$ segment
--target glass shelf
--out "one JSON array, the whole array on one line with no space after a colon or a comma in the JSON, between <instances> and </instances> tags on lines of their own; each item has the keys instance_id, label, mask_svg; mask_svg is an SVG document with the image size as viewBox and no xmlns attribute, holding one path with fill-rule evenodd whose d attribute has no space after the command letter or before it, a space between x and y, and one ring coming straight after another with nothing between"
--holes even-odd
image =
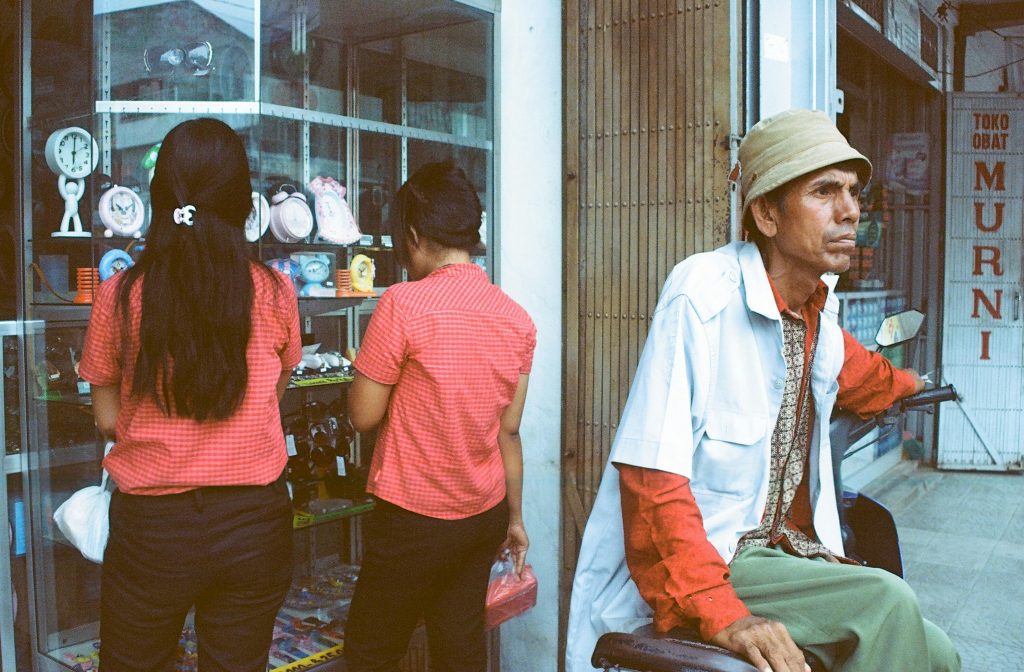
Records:
<instances>
[{"instance_id":1,"label":"glass shelf","mask_svg":"<svg viewBox=\"0 0 1024 672\"><path fill-rule=\"evenodd\" d=\"M354 375L348 374L339 374L337 375L327 375L314 378L298 379L294 379L290 381L286 389L307 389L313 387L348 384L354 380Z\"/></svg>"},{"instance_id":2,"label":"glass shelf","mask_svg":"<svg viewBox=\"0 0 1024 672\"><path fill-rule=\"evenodd\" d=\"M372 511L376 506L372 499L355 503L344 508L324 513L312 513L295 509L293 520L293 528L298 529L305 528L364 514Z\"/></svg>"}]
</instances>

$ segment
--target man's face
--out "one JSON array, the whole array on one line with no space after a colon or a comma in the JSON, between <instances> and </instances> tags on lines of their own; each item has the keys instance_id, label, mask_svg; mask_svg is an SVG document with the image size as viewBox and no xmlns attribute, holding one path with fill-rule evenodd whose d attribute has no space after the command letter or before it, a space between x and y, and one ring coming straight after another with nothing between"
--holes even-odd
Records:
<instances>
[{"instance_id":1,"label":"man's face","mask_svg":"<svg viewBox=\"0 0 1024 672\"><path fill-rule=\"evenodd\" d=\"M857 173L849 168L831 166L799 178L791 182L780 204L765 203L769 215L766 232L759 220L758 225L769 238L771 265L786 272L809 273L818 276L827 272L841 273L849 269L851 256L855 249L856 234L860 211L858 200L861 188Z\"/></svg>"}]
</instances>

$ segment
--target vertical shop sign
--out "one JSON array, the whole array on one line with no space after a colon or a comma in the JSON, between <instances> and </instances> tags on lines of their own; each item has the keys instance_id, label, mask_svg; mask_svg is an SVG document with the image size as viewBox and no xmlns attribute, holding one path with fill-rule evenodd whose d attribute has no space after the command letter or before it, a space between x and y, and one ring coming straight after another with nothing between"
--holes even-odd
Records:
<instances>
[{"instance_id":1,"label":"vertical shop sign","mask_svg":"<svg viewBox=\"0 0 1024 672\"><path fill-rule=\"evenodd\" d=\"M1024 320L1022 313L1022 223L1024 195L1024 97L1012 94L951 94L950 102L947 174L947 222L942 367L943 379L956 385L964 399L962 405L941 411L938 455L940 467L1006 469L1021 466L1024 399Z\"/></svg>"}]
</instances>

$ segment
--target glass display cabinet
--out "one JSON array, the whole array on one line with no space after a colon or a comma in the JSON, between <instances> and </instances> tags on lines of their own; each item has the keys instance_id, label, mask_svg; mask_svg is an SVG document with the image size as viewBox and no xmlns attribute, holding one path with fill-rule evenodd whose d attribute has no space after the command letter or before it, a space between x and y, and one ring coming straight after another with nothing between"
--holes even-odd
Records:
<instances>
[{"instance_id":1,"label":"glass display cabinet","mask_svg":"<svg viewBox=\"0 0 1024 672\"><path fill-rule=\"evenodd\" d=\"M494 213L494 15L481 0L100 0L73 3L74 11L46 0L22 2L22 28L30 58L22 80L29 110L24 171L22 301L23 349L12 355L26 375L10 386L20 398L18 418L5 411L7 518L23 521L18 544L0 575L0 587L21 576L19 620L26 634L16 669L9 641L18 629L7 611L0 621L4 669L87 670L97 667L100 567L85 560L64 540L52 521L52 512L71 492L99 480L102 444L92 422L89 388L75 373L96 285L133 262L145 245L150 214L149 184L162 137L181 121L202 116L219 118L238 131L247 148L253 176L254 208L247 229L253 257L293 276L298 291L305 358L282 401L296 529L296 584L278 621L270 669L322 663L324 670L338 666L343 625L360 554L360 514L372 508L363 487L373 437L352 436L343 415L351 371L340 358L357 346L378 294L405 276L395 260L388 214L396 189L425 162L450 159L466 170L487 213ZM294 193L303 195L310 212L294 217L268 217ZM187 625L181 639L179 670L195 666L194 632ZM475 261L489 271L495 262L493 225L485 229L485 250ZM321 433L329 434L332 451L314 461L309 456ZM372 271L371 291L360 291L354 278ZM412 651L405 668L418 670L426 656Z\"/></svg>"}]
</instances>

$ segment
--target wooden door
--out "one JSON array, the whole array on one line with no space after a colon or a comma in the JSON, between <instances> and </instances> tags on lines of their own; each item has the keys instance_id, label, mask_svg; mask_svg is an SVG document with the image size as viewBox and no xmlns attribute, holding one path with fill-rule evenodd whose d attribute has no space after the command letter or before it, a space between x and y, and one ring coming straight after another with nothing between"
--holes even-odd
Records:
<instances>
[{"instance_id":1,"label":"wooden door","mask_svg":"<svg viewBox=\"0 0 1024 672\"><path fill-rule=\"evenodd\" d=\"M675 264L692 254L727 243L729 211L730 73L730 20L730 3L658 0L566 0L565 5L565 267L565 366L563 389L563 559L561 581L562 651L569 594L582 532L590 511L663 280Z\"/></svg>"}]
</instances>

